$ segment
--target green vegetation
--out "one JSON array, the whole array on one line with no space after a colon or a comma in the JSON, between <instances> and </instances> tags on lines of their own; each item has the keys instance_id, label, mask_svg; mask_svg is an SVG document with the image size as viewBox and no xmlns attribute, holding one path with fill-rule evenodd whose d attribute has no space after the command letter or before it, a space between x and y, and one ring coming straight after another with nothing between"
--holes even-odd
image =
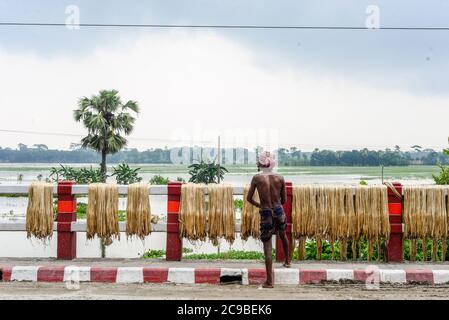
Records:
<instances>
[{"instance_id":1,"label":"green vegetation","mask_svg":"<svg viewBox=\"0 0 449 320\"><path fill-rule=\"evenodd\" d=\"M50 178L56 182L60 180L64 180L75 181L79 184L86 184L98 182L102 182L102 174L100 169L95 169L91 167L89 168L75 168L61 165L60 163L61 168L52 167L50 170Z\"/></svg>"},{"instance_id":2,"label":"green vegetation","mask_svg":"<svg viewBox=\"0 0 449 320\"><path fill-rule=\"evenodd\" d=\"M169 182L169 177L165 178L161 175L154 175L150 180L150 184L155 185L167 185Z\"/></svg>"},{"instance_id":3,"label":"green vegetation","mask_svg":"<svg viewBox=\"0 0 449 320\"><path fill-rule=\"evenodd\" d=\"M142 181L142 177L138 177L138 171L142 168L138 168L132 169L128 164L124 163L120 163L117 167L113 167L113 171L112 176L115 176L118 184L122 184L126 185Z\"/></svg>"},{"instance_id":4,"label":"green vegetation","mask_svg":"<svg viewBox=\"0 0 449 320\"><path fill-rule=\"evenodd\" d=\"M162 175L154 175L150 180L150 184L155 185L167 185L170 181L171 180L167 177L163 177ZM181 177L177 177L175 181L185 183L185 180Z\"/></svg>"},{"instance_id":5,"label":"green vegetation","mask_svg":"<svg viewBox=\"0 0 449 320\"><path fill-rule=\"evenodd\" d=\"M195 260L206 259L210 260L221 259L238 259L251 260L249 259L263 260L263 253L254 251L241 251L231 250L227 252L222 253L202 254L192 254L193 250L187 248L183 248L183 253L189 253L183 256L183 259ZM165 250L147 250L142 256L142 258L161 258L165 256L166 252Z\"/></svg>"},{"instance_id":6,"label":"green vegetation","mask_svg":"<svg viewBox=\"0 0 449 320\"><path fill-rule=\"evenodd\" d=\"M206 183L204 184L213 183L218 183L218 179L223 180L224 174L229 171L224 167L215 162L207 162L201 159L200 163L195 163L189 166L189 172L190 176L189 182L198 183Z\"/></svg>"},{"instance_id":7,"label":"green vegetation","mask_svg":"<svg viewBox=\"0 0 449 320\"><path fill-rule=\"evenodd\" d=\"M422 247L422 240L417 240L417 248L416 261L424 261L423 259L424 257ZM410 240L404 240L404 259L406 260L410 260L410 256L411 242ZM426 261L430 261L431 259L432 249L431 251L432 245L432 240L427 240L426 244L427 250L427 254ZM438 260L441 260L441 252L442 254L441 246L441 242L439 239L438 243L438 247L437 254ZM449 245L449 239L445 242ZM446 256L446 262L449 258L449 256Z\"/></svg>"},{"instance_id":8,"label":"green vegetation","mask_svg":"<svg viewBox=\"0 0 449 320\"><path fill-rule=\"evenodd\" d=\"M438 167L440 168L440 172L439 175L435 175L435 174L432 175L434 180L436 184L441 185L449 185L449 166L445 166L441 164L439 164ZM444 152L445 155L449 156L449 149L444 150Z\"/></svg>"},{"instance_id":9,"label":"green vegetation","mask_svg":"<svg viewBox=\"0 0 449 320\"><path fill-rule=\"evenodd\" d=\"M263 252L253 251L230 250L229 252L201 254L189 254L183 255L183 259L188 260L224 260L228 259L233 260L263 260L264 258ZM316 241L309 240L306 244L306 253L305 260L316 260ZM367 241L361 240L359 243L359 255L356 260L359 261L366 261L368 254L368 246ZM323 245L321 260L332 260L332 249L330 243L324 240ZM161 258L165 256L165 250L148 250L141 258ZM410 260L410 240L404 240L404 260ZM419 261L423 261L423 253L421 245L422 241L418 240L416 260ZM427 240L427 256L426 260L430 262L431 256L431 252L432 240ZM337 241L334 245L334 260L339 260L339 244ZM349 240L347 256L348 260L352 260L352 254L351 243ZM298 257L298 251L296 247L294 251L292 259L297 261ZM437 252L439 260L441 256L441 241ZM382 248L381 260L384 261L384 255L385 249L383 243ZM184 248L182 253L191 253L193 249ZM374 250L373 256L373 260L377 260L377 250ZM273 248L273 258L275 258L275 251ZM447 240L448 248L449 246L449 240ZM449 261L449 256L445 259ZM375 249L377 246L375 243Z\"/></svg>"},{"instance_id":10,"label":"green vegetation","mask_svg":"<svg viewBox=\"0 0 449 320\"><path fill-rule=\"evenodd\" d=\"M431 149L416 149L410 152L398 149L374 150L363 149L359 150L344 151L322 150L316 149L312 152L304 152L293 147L287 150L283 148L278 150L278 162L281 167L316 166L378 166L423 165L449 164L449 158L442 153ZM57 150L34 147L30 148L24 144L20 144L18 149L0 148L0 162L15 163L25 163L29 162L42 163L98 163L102 160L100 154L92 150L79 148L77 144L71 145L71 150ZM108 155L109 162L114 163L122 162L144 164L170 164L170 154L173 149L163 148L151 148L144 151L140 151L134 148L121 151ZM248 153L253 151L244 149L246 161Z\"/></svg>"},{"instance_id":11,"label":"green vegetation","mask_svg":"<svg viewBox=\"0 0 449 320\"><path fill-rule=\"evenodd\" d=\"M87 213L87 204L83 203L77 203L77 219L86 219ZM119 221L126 221L126 210L119 210L118 214L119 216Z\"/></svg>"},{"instance_id":12,"label":"green vegetation","mask_svg":"<svg viewBox=\"0 0 449 320\"><path fill-rule=\"evenodd\" d=\"M101 90L98 95L90 98L84 97L79 100L78 105L79 109L74 110L74 119L78 122L82 122L84 126L88 131L88 135L81 140L81 146L84 148L89 148L101 153L101 172L104 183L106 180L106 158L108 154L116 153L126 146L127 141L124 135L129 135L133 130L135 119L129 111L131 111L137 114L139 110L137 102L131 100L123 104L117 90Z\"/></svg>"},{"instance_id":13,"label":"green vegetation","mask_svg":"<svg viewBox=\"0 0 449 320\"><path fill-rule=\"evenodd\" d=\"M381 150L371 150L365 149L359 150L343 151L323 150L315 149L311 154L307 154L300 151L293 147L288 150L283 148L278 149L279 164L283 166L349 166L404 166L417 163L427 165L434 165L438 163L449 163L449 160L444 157L443 153L428 149L423 150L415 148L415 152L403 152L397 145L393 150L389 149Z\"/></svg>"},{"instance_id":14,"label":"green vegetation","mask_svg":"<svg viewBox=\"0 0 449 320\"><path fill-rule=\"evenodd\" d=\"M166 251L164 250L148 250L143 254L141 258L146 258L144 259L153 258L161 258L165 256L166 255ZM188 248L183 248L182 251L184 253L189 253L193 252L193 250Z\"/></svg>"},{"instance_id":15,"label":"green vegetation","mask_svg":"<svg viewBox=\"0 0 449 320\"><path fill-rule=\"evenodd\" d=\"M243 210L244 203L243 199L235 199L234 201L234 205L236 210Z\"/></svg>"},{"instance_id":16,"label":"green vegetation","mask_svg":"<svg viewBox=\"0 0 449 320\"><path fill-rule=\"evenodd\" d=\"M441 170L439 174L437 175L433 174L432 176L436 184L441 185L449 185L449 166L447 166L439 165L440 170Z\"/></svg>"},{"instance_id":17,"label":"green vegetation","mask_svg":"<svg viewBox=\"0 0 449 320\"><path fill-rule=\"evenodd\" d=\"M142 256L142 258L146 259L155 258L161 258L165 256L166 252L165 250L147 250Z\"/></svg>"},{"instance_id":18,"label":"green vegetation","mask_svg":"<svg viewBox=\"0 0 449 320\"><path fill-rule=\"evenodd\" d=\"M183 256L183 259L194 260L201 260L205 259L210 260L224 260L228 259L235 260L263 260L264 256L262 252L252 251L243 251L232 250L220 253L198 254L191 254Z\"/></svg>"}]
</instances>

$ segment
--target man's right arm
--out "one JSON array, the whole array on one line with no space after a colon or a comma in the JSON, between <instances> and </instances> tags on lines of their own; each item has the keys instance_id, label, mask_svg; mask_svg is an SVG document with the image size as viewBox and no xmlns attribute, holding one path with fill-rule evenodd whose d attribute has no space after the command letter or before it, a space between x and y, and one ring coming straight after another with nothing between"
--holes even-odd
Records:
<instances>
[{"instance_id":1,"label":"man's right arm","mask_svg":"<svg viewBox=\"0 0 449 320\"><path fill-rule=\"evenodd\" d=\"M251 183L246 200L253 205L259 208L261 207L260 203L259 203L253 199L254 194L256 189L256 180L253 176Z\"/></svg>"}]
</instances>

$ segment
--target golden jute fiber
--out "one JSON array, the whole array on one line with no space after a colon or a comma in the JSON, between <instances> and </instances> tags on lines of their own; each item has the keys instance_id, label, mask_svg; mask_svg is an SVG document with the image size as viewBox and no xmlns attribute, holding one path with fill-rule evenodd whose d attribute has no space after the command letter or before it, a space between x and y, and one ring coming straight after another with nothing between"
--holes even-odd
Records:
<instances>
[{"instance_id":1,"label":"golden jute fiber","mask_svg":"<svg viewBox=\"0 0 449 320\"><path fill-rule=\"evenodd\" d=\"M449 212L446 194L449 188L446 186L440 186L431 185L427 186L404 186L404 222L405 226L404 235L404 239L411 239L410 258L412 261L416 260L417 240L421 240L424 261L428 259L427 244L427 240L431 240L431 257L433 261L438 260L437 253L440 242L442 247L442 252L441 259L444 259L446 255L446 240L448 236L448 216Z\"/></svg>"},{"instance_id":2,"label":"golden jute fiber","mask_svg":"<svg viewBox=\"0 0 449 320\"><path fill-rule=\"evenodd\" d=\"M381 240L388 240L390 236L390 227L388 209L388 194L387 187L383 185L378 186L359 186L355 192L355 218L357 227L356 229L357 233L354 239L357 241L362 237L368 241L368 260L371 260L373 256L374 246L375 243L380 243ZM378 257L381 255L380 248L378 244Z\"/></svg>"},{"instance_id":3,"label":"golden jute fiber","mask_svg":"<svg viewBox=\"0 0 449 320\"><path fill-rule=\"evenodd\" d=\"M382 185L383 186L361 186L356 188L355 197L355 211L357 227L357 231L359 232L358 237L362 236L368 240L378 241L380 239L389 239L390 233L390 227L388 209L388 198L387 187Z\"/></svg>"},{"instance_id":4,"label":"golden jute fiber","mask_svg":"<svg viewBox=\"0 0 449 320\"><path fill-rule=\"evenodd\" d=\"M241 215L241 239L246 241L250 236L258 240L260 236L260 217L259 208L258 208L247 201L247 197L250 185L246 185L244 189L243 202L243 207ZM256 189L253 198L255 201L259 202L259 197Z\"/></svg>"},{"instance_id":5,"label":"golden jute fiber","mask_svg":"<svg viewBox=\"0 0 449 320\"><path fill-rule=\"evenodd\" d=\"M151 211L148 188L148 185L144 183L136 183L128 185L128 190L126 214L126 233L127 237L135 236L143 240L151 233Z\"/></svg>"},{"instance_id":6,"label":"golden jute fiber","mask_svg":"<svg viewBox=\"0 0 449 320\"><path fill-rule=\"evenodd\" d=\"M205 195L205 184L200 184L188 183L181 186L181 200L179 214L180 237L185 238L191 241L196 241L198 240L205 241L207 233L206 230Z\"/></svg>"},{"instance_id":7,"label":"golden jute fiber","mask_svg":"<svg viewBox=\"0 0 449 320\"><path fill-rule=\"evenodd\" d=\"M331 244L333 257L335 252L334 244L338 241L342 250L340 250L340 259L346 259L346 242L349 237L353 233L349 226L354 218L354 205L352 187L340 186L304 185L293 187L292 219L293 221L293 233L295 238L299 239L299 259L304 257L306 238L317 240L317 258L320 259L322 250L322 240L328 240Z\"/></svg>"},{"instance_id":8,"label":"golden jute fiber","mask_svg":"<svg viewBox=\"0 0 449 320\"><path fill-rule=\"evenodd\" d=\"M231 244L235 241L235 210L232 185L222 184L208 184L208 198L209 202L208 211L208 236L214 245L218 245L221 237Z\"/></svg>"},{"instance_id":9,"label":"golden jute fiber","mask_svg":"<svg viewBox=\"0 0 449 320\"><path fill-rule=\"evenodd\" d=\"M347 260L347 241L352 240L353 257L356 257L358 249L357 242L362 238L368 240L369 250L369 258L372 258L375 242L380 249L380 240L388 239L390 234L390 228L388 214L388 206L387 187L381 186L357 187L354 196L354 187L350 186L324 185L302 185L293 187L292 219L293 223L293 233L295 238L300 240L300 252L304 251L305 239L315 239L317 243L317 259L321 258L323 241L328 241L331 246L333 258L335 251L335 245L338 241L340 248L340 260Z\"/></svg>"},{"instance_id":10,"label":"golden jute fiber","mask_svg":"<svg viewBox=\"0 0 449 320\"><path fill-rule=\"evenodd\" d=\"M28 202L26 216L26 224L27 238L35 237L40 240L48 240L52 237L53 233L54 214L53 213L53 184L42 182L34 182L29 186L28 193Z\"/></svg>"},{"instance_id":11,"label":"golden jute fiber","mask_svg":"<svg viewBox=\"0 0 449 320\"><path fill-rule=\"evenodd\" d=\"M88 195L87 218L87 226L86 235L88 240L92 239L96 236L100 239L102 239L105 245L111 245L113 238L120 239L118 208L118 188L116 184L97 183L89 184Z\"/></svg>"}]
</instances>

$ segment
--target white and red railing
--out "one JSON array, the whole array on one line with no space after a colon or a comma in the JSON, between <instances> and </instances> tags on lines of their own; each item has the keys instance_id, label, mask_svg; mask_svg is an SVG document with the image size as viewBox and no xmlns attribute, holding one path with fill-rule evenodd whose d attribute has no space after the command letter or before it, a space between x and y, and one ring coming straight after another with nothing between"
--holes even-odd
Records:
<instances>
[{"instance_id":1,"label":"white and red railing","mask_svg":"<svg viewBox=\"0 0 449 320\"><path fill-rule=\"evenodd\" d=\"M57 233L57 259L70 260L76 258L76 232L86 232L86 221L77 221L76 215L77 207L76 196L88 194L88 185L77 185L73 182L67 181L60 181L54 188L54 193L57 198L57 217L54 229ZM179 233L179 223L178 216L181 193L181 182L171 182L167 185L149 185L149 195L167 195L167 223L153 224L153 232L166 232L167 236L166 247L166 261L180 261L182 257L182 240ZM387 245L386 260L390 262L402 262L402 242L403 232L402 215L403 207L402 200L390 188L388 192L391 235ZM287 182L287 200L284 206L287 222L287 234L292 251L293 249L292 226L292 183ZM28 195L28 185L0 185L0 194L7 194ZM0 231L26 231L25 221L24 222L0 223ZM284 261L284 255L281 244L280 237L276 237L276 261ZM126 195L128 190L127 185L119 185L118 190L120 195ZM238 186L234 188L234 195L243 195L244 187ZM393 183L395 189L402 195L402 185L398 183ZM126 222L119 222L120 231L125 231ZM236 224L236 232L240 232L240 225Z\"/></svg>"}]
</instances>

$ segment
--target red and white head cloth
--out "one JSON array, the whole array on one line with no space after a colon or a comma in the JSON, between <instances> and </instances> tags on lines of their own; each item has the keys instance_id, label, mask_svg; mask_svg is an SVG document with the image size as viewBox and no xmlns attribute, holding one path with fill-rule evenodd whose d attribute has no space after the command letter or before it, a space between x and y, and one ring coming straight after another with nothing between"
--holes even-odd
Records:
<instances>
[{"instance_id":1,"label":"red and white head cloth","mask_svg":"<svg viewBox=\"0 0 449 320\"><path fill-rule=\"evenodd\" d=\"M276 163L274 154L268 151L264 151L259 155L258 160L258 166L262 168L266 168L270 169L274 168L274 167Z\"/></svg>"}]
</instances>

